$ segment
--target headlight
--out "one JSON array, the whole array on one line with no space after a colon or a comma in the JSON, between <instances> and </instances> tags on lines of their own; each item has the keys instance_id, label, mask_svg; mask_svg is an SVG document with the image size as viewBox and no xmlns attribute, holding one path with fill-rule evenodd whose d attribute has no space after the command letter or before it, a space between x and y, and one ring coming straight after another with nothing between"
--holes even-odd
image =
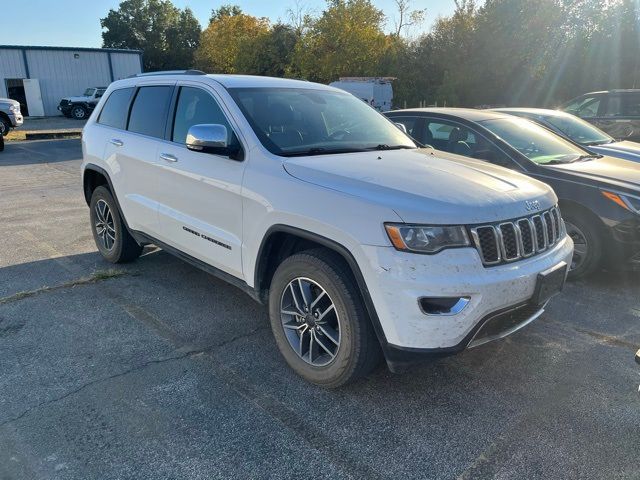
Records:
<instances>
[{"instance_id":1,"label":"headlight","mask_svg":"<svg viewBox=\"0 0 640 480\"><path fill-rule=\"evenodd\" d=\"M9 111L13 113L19 113L20 109L19 105L17 106L12 104L12 105L9 106Z\"/></svg>"},{"instance_id":2,"label":"headlight","mask_svg":"<svg viewBox=\"0 0 640 480\"><path fill-rule=\"evenodd\" d=\"M625 195L606 191L602 191L602 194L607 198L622 207L636 214L640 214L640 197L637 197L629 195Z\"/></svg>"},{"instance_id":3,"label":"headlight","mask_svg":"<svg viewBox=\"0 0 640 480\"><path fill-rule=\"evenodd\" d=\"M469 246L470 242L466 229L461 226L434 226L418 225L396 224L385 224L385 228L392 243L397 250L424 253L436 253L447 248L451 248Z\"/></svg>"}]
</instances>

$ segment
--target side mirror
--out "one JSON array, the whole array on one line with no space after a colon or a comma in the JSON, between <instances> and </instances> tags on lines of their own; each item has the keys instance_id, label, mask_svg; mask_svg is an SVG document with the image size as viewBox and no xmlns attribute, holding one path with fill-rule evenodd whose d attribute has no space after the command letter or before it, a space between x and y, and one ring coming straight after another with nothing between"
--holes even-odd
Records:
<instances>
[{"instance_id":1,"label":"side mirror","mask_svg":"<svg viewBox=\"0 0 640 480\"><path fill-rule=\"evenodd\" d=\"M233 144L229 144L228 139L228 130L224 125L216 124L198 124L190 127L186 137L186 147L190 150L219 155L226 156L234 160L243 160L242 150L237 142L233 142Z\"/></svg>"},{"instance_id":2,"label":"side mirror","mask_svg":"<svg viewBox=\"0 0 640 480\"><path fill-rule=\"evenodd\" d=\"M394 123L403 133L408 134L408 131L405 125L401 123L397 122L394 122Z\"/></svg>"},{"instance_id":3,"label":"side mirror","mask_svg":"<svg viewBox=\"0 0 640 480\"><path fill-rule=\"evenodd\" d=\"M198 124L190 127L186 137L186 145L188 149L198 151L222 150L227 149L228 143L227 139L228 137L227 129L225 126L217 124Z\"/></svg>"}]
</instances>

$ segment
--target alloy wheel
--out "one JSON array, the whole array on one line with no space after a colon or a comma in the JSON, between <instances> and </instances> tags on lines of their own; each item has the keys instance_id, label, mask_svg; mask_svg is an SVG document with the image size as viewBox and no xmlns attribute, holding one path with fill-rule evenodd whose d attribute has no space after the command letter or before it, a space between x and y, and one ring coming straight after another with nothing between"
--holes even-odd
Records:
<instances>
[{"instance_id":1,"label":"alloy wheel","mask_svg":"<svg viewBox=\"0 0 640 480\"><path fill-rule=\"evenodd\" d=\"M565 222L567 233L572 239L574 243L574 253L572 259L570 270L574 270L582 266L586 260L589 252L587 238L583 231L581 230L575 225L565 220Z\"/></svg>"},{"instance_id":2,"label":"alloy wheel","mask_svg":"<svg viewBox=\"0 0 640 480\"><path fill-rule=\"evenodd\" d=\"M285 335L291 347L298 356L307 363L319 367L326 366L334 360L339 350L341 337L341 322L338 313L332 300L326 290L315 281L304 277L297 277L292 280L283 291L280 304L280 315Z\"/></svg>"},{"instance_id":3,"label":"alloy wheel","mask_svg":"<svg viewBox=\"0 0 640 480\"><path fill-rule=\"evenodd\" d=\"M99 199L94 208L96 217L95 224L96 233L101 242L103 247L108 251L112 249L115 243L116 235L113 217L112 213L108 205L104 200Z\"/></svg>"}]
</instances>

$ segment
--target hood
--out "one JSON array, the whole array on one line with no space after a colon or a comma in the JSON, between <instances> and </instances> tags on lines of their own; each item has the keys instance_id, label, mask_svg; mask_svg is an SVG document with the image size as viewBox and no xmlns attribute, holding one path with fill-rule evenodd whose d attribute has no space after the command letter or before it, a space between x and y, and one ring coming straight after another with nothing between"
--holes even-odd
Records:
<instances>
[{"instance_id":1,"label":"hood","mask_svg":"<svg viewBox=\"0 0 640 480\"><path fill-rule=\"evenodd\" d=\"M603 183L608 186L632 190L636 192L640 189L640 168L637 162L611 157L613 156L603 156L603 157L585 161L560 165L554 165L546 167L567 172L588 179Z\"/></svg>"},{"instance_id":2,"label":"hood","mask_svg":"<svg viewBox=\"0 0 640 480\"><path fill-rule=\"evenodd\" d=\"M285 170L292 176L304 181L365 199L373 203L393 209L406 223L454 224L477 224L511 219L530 214L526 202L538 200L540 209L549 208L558 201L551 188L545 184L515 172L483 162L426 148L413 150L399 150L288 158L284 163Z\"/></svg>"},{"instance_id":3,"label":"hood","mask_svg":"<svg viewBox=\"0 0 640 480\"><path fill-rule=\"evenodd\" d=\"M596 146L589 146L588 149L600 154L613 156L613 157L636 161L640 161L640 144L632 141L621 141L619 142L615 142L608 144Z\"/></svg>"},{"instance_id":4,"label":"hood","mask_svg":"<svg viewBox=\"0 0 640 480\"><path fill-rule=\"evenodd\" d=\"M72 103L79 102L85 102L91 99L92 99L92 97L82 96L73 96L69 97L66 97L62 98L62 100L66 100Z\"/></svg>"},{"instance_id":5,"label":"hood","mask_svg":"<svg viewBox=\"0 0 640 480\"><path fill-rule=\"evenodd\" d=\"M0 104L11 105L19 106L19 102L15 100L7 98L0 98Z\"/></svg>"}]
</instances>

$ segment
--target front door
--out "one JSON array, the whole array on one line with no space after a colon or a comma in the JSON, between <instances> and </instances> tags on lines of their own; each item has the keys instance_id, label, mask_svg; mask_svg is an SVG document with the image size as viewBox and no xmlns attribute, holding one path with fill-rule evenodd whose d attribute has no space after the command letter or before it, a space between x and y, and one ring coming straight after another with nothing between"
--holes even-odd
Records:
<instances>
[{"instance_id":1,"label":"front door","mask_svg":"<svg viewBox=\"0 0 640 480\"><path fill-rule=\"evenodd\" d=\"M161 144L158 154L160 164L159 183L159 193L160 197L159 216L162 232L161 240L187 254L242 279L241 252L242 226L242 181L245 165L244 161L235 160L225 156L188 150L185 145L187 133L191 126L199 124L220 124L225 126L229 134L229 143L238 141L227 115L221 108L213 90L198 84L183 84L179 88L170 121L171 126L166 141Z\"/></svg>"}]
</instances>

